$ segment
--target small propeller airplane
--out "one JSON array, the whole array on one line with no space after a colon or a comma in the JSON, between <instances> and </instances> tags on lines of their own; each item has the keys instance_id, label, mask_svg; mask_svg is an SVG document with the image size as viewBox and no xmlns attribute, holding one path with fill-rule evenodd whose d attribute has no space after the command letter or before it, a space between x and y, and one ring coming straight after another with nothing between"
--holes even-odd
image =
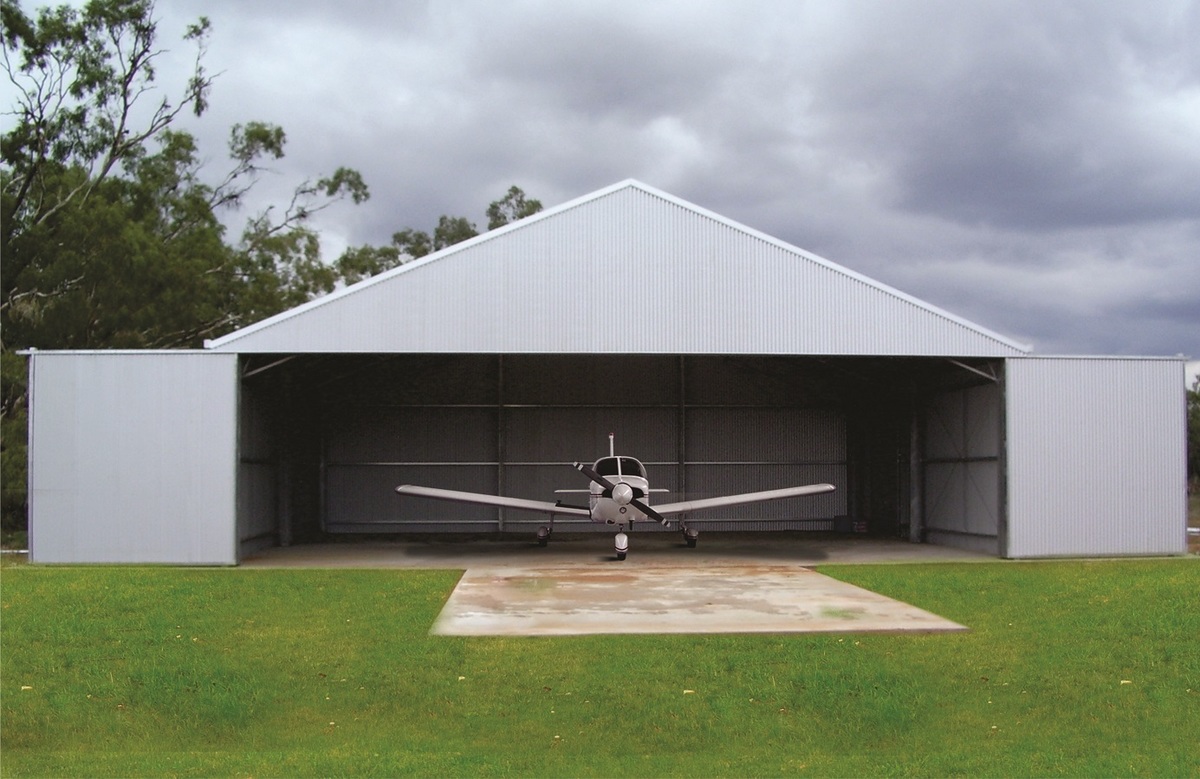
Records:
<instances>
[{"instance_id":1,"label":"small propeller airplane","mask_svg":"<svg viewBox=\"0 0 1200 779\"><path fill-rule=\"evenodd\" d=\"M609 456L598 459L590 466L576 461L572 466L591 481L589 488L556 490L556 494L587 493L590 505L586 507L485 494L409 485L395 487L400 495L527 510L551 515L550 524L537 529L537 541L545 547L553 530L553 516L581 516L597 523L617 526L618 531L614 539L617 560L626 560L630 542L625 531L637 521L654 521L668 528L676 521L688 547L696 547L699 531L682 519L675 520L667 517L700 510L830 492L836 488L829 484L816 484L671 503L650 507L649 493L670 492L666 489L650 489L644 465L635 458L614 455L614 436L609 434Z\"/></svg>"}]
</instances>

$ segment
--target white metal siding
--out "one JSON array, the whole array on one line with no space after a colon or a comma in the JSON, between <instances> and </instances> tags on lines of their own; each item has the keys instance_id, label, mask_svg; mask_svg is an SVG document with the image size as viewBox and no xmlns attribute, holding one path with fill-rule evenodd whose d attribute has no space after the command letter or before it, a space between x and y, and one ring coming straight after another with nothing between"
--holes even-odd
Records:
<instances>
[{"instance_id":1,"label":"white metal siding","mask_svg":"<svg viewBox=\"0 0 1200 779\"><path fill-rule=\"evenodd\" d=\"M236 564L237 356L207 352L41 352L30 356L31 417L30 430L30 559L42 563L155 563Z\"/></svg>"},{"instance_id":2,"label":"white metal siding","mask_svg":"<svg viewBox=\"0 0 1200 779\"><path fill-rule=\"evenodd\" d=\"M1026 353L1022 346L840 266L643 185L631 181L472 239L212 342L210 349L243 352L360 352L744 354L1008 356Z\"/></svg>"},{"instance_id":3,"label":"white metal siding","mask_svg":"<svg viewBox=\"0 0 1200 779\"><path fill-rule=\"evenodd\" d=\"M1184 554L1186 550L1186 415L1182 361L1109 358L1012 358L1007 362L1008 557Z\"/></svg>"}]
</instances>

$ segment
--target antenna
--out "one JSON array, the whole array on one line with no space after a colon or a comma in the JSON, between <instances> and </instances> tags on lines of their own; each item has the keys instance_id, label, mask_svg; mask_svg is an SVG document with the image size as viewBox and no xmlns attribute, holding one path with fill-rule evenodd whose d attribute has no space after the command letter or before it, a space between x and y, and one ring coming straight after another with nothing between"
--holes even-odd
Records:
<instances>
[{"instance_id":1,"label":"antenna","mask_svg":"<svg viewBox=\"0 0 1200 779\"><path fill-rule=\"evenodd\" d=\"M609 436L610 450L610 457L615 456L614 443L615 434L610 432Z\"/></svg>"}]
</instances>

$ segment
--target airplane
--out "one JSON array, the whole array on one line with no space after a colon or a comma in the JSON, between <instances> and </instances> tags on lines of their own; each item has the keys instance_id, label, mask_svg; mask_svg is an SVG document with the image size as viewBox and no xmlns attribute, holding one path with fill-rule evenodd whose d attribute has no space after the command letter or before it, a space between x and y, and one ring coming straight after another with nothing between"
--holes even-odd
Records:
<instances>
[{"instance_id":1,"label":"airplane","mask_svg":"<svg viewBox=\"0 0 1200 779\"><path fill-rule=\"evenodd\" d=\"M668 519L672 516L705 509L831 492L836 488L829 484L816 484L703 499L676 502L650 507L649 494L670 490L650 488L645 467L636 458L616 455L614 451L614 436L609 434L609 455L596 460L591 466L575 461L572 466L591 481L589 488L556 490L556 494L585 493L590 497L588 507L484 494L402 484L394 489L399 495L527 510L551 515L550 525L540 527L537 532L538 545L546 546L552 533L554 516L578 516L618 528L614 543L617 560L625 560L629 549L629 538L625 531L627 526L631 531L635 521L653 521L668 527L676 521L688 547L695 548L700 532L682 519Z\"/></svg>"}]
</instances>

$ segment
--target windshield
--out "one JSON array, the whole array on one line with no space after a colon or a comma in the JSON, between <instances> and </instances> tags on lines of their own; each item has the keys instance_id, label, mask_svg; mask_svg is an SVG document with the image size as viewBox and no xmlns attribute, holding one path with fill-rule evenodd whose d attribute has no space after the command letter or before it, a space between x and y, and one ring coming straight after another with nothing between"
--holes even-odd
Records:
<instances>
[{"instance_id":1,"label":"windshield","mask_svg":"<svg viewBox=\"0 0 1200 779\"><path fill-rule=\"evenodd\" d=\"M632 476L645 478L645 471L641 463L633 457L606 457L596 462L595 469L598 474L605 477L620 476Z\"/></svg>"},{"instance_id":2,"label":"windshield","mask_svg":"<svg viewBox=\"0 0 1200 779\"><path fill-rule=\"evenodd\" d=\"M619 458L622 476L630 476L645 477L645 472L640 462L634 458L626 457Z\"/></svg>"}]
</instances>

